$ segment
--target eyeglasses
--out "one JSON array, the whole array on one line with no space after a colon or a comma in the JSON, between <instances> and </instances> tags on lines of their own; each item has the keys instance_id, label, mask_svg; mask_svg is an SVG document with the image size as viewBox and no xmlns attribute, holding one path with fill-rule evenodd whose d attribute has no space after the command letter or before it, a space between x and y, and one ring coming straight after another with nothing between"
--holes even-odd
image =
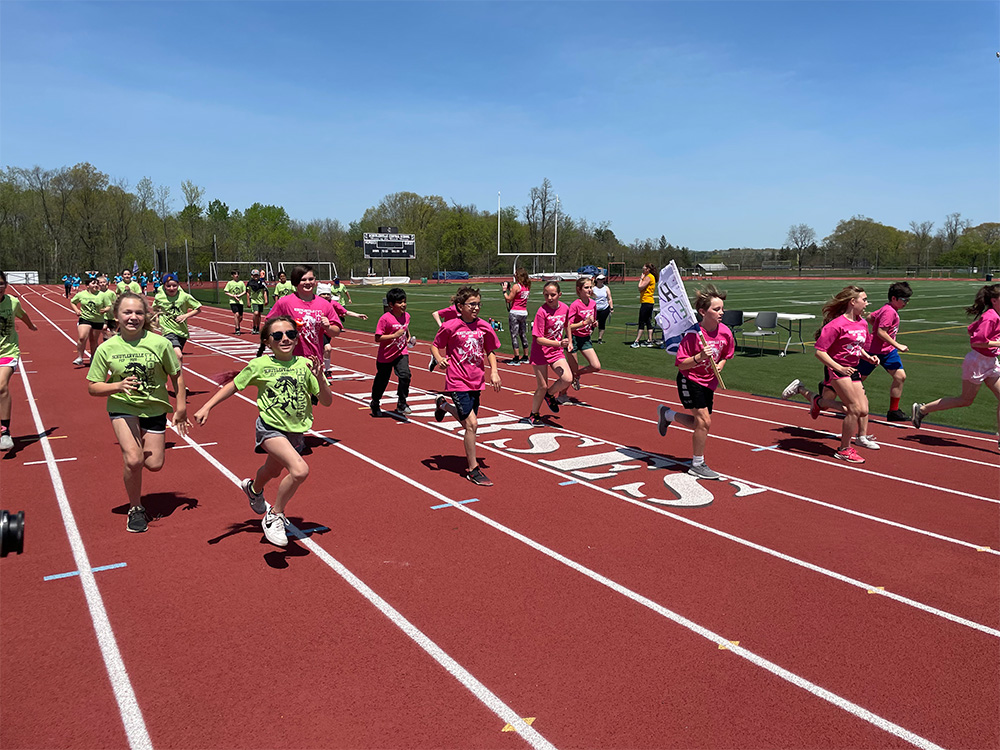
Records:
<instances>
[{"instance_id":1,"label":"eyeglasses","mask_svg":"<svg viewBox=\"0 0 1000 750\"><path fill-rule=\"evenodd\" d=\"M477 302L475 303L467 302L463 304L465 306L473 308L479 308L481 307L481 303Z\"/></svg>"},{"instance_id":2,"label":"eyeglasses","mask_svg":"<svg viewBox=\"0 0 1000 750\"><path fill-rule=\"evenodd\" d=\"M286 336L293 341L298 338L299 332L293 329L286 331L275 331L270 333L270 337L274 342L279 342Z\"/></svg>"}]
</instances>

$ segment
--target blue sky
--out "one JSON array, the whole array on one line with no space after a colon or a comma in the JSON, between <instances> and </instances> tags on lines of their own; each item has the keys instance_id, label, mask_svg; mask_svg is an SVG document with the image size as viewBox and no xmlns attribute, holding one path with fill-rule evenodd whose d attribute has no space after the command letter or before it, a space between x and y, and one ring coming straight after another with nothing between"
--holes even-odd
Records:
<instances>
[{"instance_id":1,"label":"blue sky","mask_svg":"<svg viewBox=\"0 0 1000 750\"><path fill-rule=\"evenodd\" d=\"M182 208L181 181L190 179L235 209L259 202L282 205L294 219L335 218L348 224L390 192L410 191L494 211L498 201L523 208L531 188L549 178L567 214L593 222L607 221L621 241L660 236L695 250L781 245L791 224L807 223L823 238L841 221L859 213L899 228L959 212L974 224L1000 219L1000 5L996 2L536 2L4 2L0 2L0 165L53 168L85 161L133 185L144 176L171 187L175 210Z\"/></svg>"}]
</instances>

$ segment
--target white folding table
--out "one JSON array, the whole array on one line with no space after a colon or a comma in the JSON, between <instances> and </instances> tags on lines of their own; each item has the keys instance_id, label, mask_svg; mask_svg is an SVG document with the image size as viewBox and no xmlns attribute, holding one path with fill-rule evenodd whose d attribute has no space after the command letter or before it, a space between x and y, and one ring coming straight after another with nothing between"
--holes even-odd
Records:
<instances>
[{"instance_id":1,"label":"white folding table","mask_svg":"<svg viewBox=\"0 0 1000 750\"><path fill-rule=\"evenodd\" d=\"M802 332L802 322L806 320L813 320L817 318L814 314L797 313L783 313L779 312L777 315L777 326L788 332L788 337L782 355L787 354L788 347L793 343L801 344L803 353L805 348ZM744 322L756 318L760 311L749 312L743 311ZM793 342L793 335L797 332L799 341ZM797 330L794 329L797 324Z\"/></svg>"}]
</instances>

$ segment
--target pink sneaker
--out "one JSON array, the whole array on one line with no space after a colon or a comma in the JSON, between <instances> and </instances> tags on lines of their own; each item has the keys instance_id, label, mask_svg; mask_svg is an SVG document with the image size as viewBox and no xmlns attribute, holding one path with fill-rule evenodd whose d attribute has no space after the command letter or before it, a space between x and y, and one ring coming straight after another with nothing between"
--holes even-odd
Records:
<instances>
[{"instance_id":1,"label":"pink sneaker","mask_svg":"<svg viewBox=\"0 0 1000 750\"><path fill-rule=\"evenodd\" d=\"M821 397L817 394L813 399L810 408L810 417L815 420L820 414L821 410L819 402Z\"/></svg>"},{"instance_id":2,"label":"pink sneaker","mask_svg":"<svg viewBox=\"0 0 1000 750\"><path fill-rule=\"evenodd\" d=\"M852 446L845 449L838 449L835 453L835 458L851 463L862 464L866 461L857 452Z\"/></svg>"}]
</instances>

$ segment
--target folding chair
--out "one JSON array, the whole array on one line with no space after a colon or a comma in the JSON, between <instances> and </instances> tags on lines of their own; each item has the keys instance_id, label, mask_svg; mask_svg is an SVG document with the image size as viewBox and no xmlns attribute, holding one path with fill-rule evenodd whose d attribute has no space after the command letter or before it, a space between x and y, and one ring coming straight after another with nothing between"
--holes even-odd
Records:
<instances>
[{"instance_id":1,"label":"folding chair","mask_svg":"<svg viewBox=\"0 0 1000 750\"><path fill-rule=\"evenodd\" d=\"M735 338L738 342L738 335L743 332L742 328L743 320L743 311L739 310L724 310L721 322L725 325L730 328Z\"/></svg>"},{"instance_id":2,"label":"folding chair","mask_svg":"<svg viewBox=\"0 0 1000 750\"><path fill-rule=\"evenodd\" d=\"M758 337L759 345L759 355L762 355L764 337L778 335L777 326L777 312L759 312L755 318L756 330L743 332L744 342L748 336Z\"/></svg>"}]
</instances>

